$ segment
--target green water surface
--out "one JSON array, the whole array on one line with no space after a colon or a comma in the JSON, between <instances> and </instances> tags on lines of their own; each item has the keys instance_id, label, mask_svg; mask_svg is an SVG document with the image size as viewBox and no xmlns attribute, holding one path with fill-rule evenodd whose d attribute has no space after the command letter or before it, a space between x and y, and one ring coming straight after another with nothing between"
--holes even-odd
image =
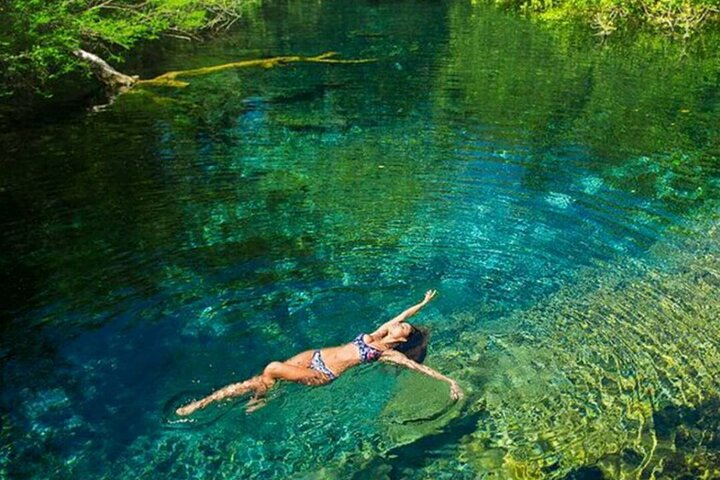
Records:
<instances>
[{"instance_id":1,"label":"green water surface","mask_svg":"<svg viewBox=\"0 0 720 480\"><path fill-rule=\"evenodd\" d=\"M588 34L557 31L467 1L335 2L268 2L226 35L201 43L171 45L140 65L140 77L255 58L339 52L337 58L374 60L363 64L294 63L273 68L245 68L189 78L187 88L140 87L93 113L79 110L0 133L0 274L2 289L0 477L9 478L459 478L694 478L720 476L720 326L718 202L720 195L720 49L712 35L688 45L636 37L603 46ZM380 364L353 369L327 388L281 385L265 408L246 416L242 401L215 406L184 423L170 413L181 402L256 373L267 363L306 349L344 343L420 299L427 288L437 288L441 296L416 319L433 330L427 364L459 380L468 395L462 404L452 405L445 385Z\"/></svg>"}]
</instances>

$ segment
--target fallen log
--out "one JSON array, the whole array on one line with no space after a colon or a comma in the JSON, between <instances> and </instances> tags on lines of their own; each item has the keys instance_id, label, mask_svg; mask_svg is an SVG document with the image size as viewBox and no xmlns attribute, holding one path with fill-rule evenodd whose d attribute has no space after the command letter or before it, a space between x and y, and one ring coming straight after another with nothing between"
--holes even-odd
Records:
<instances>
[{"instance_id":1,"label":"fallen log","mask_svg":"<svg viewBox=\"0 0 720 480\"><path fill-rule=\"evenodd\" d=\"M167 72L152 79L144 80L140 80L136 83L143 85L176 87L180 88L185 87L190 83L183 81L177 79L180 77L191 77L209 74L231 69L253 67L272 68L285 65L292 63L314 63L337 64L357 64L374 62L374 59L356 59L346 60L331 58L338 54L335 52L327 52L316 56L280 56L261 59L253 59L194 69Z\"/></svg>"},{"instance_id":2,"label":"fallen log","mask_svg":"<svg viewBox=\"0 0 720 480\"><path fill-rule=\"evenodd\" d=\"M139 80L139 76L130 76L119 72L109 65L105 60L94 54L81 49L75 49L72 54L88 64L91 70L95 75L106 87L111 97L117 94L128 90L134 86Z\"/></svg>"},{"instance_id":3,"label":"fallen log","mask_svg":"<svg viewBox=\"0 0 720 480\"><path fill-rule=\"evenodd\" d=\"M177 78L205 75L231 69L253 67L272 68L293 63L355 64L374 62L374 59L357 59L345 60L332 58L338 54L334 52L328 52L315 56L280 56L261 59L247 60L212 66L193 69L168 72L150 79L141 80L138 76L130 76L117 71L101 58L96 55L80 49L73 51L74 55L89 64L90 68L96 76L106 87L111 98L118 94L123 93L138 85L184 88L190 83Z\"/></svg>"}]
</instances>

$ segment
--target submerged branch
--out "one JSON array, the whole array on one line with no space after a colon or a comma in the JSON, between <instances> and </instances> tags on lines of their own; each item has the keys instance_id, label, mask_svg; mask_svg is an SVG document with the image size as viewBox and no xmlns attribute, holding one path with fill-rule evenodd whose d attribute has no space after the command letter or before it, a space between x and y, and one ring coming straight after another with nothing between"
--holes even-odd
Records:
<instances>
[{"instance_id":1,"label":"submerged branch","mask_svg":"<svg viewBox=\"0 0 720 480\"><path fill-rule=\"evenodd\" d=\"M90 68L96 76L106 87L111 100L115 95L126 92L136 85L173 87L182 88L190 84L177 78L182 77L191 77L209 74L231 69L251 67L271 68L293 63L357 64L374 62L374 59L356 59L346 60L331 58L338 54L334 52L328 52L315 56L281 56L262 59L247 60L212 66L193 69L168 72L151 79L141 80L136 76L129 76L117 71L101 58L96 55L78 48L73 54L88 64Z\"/></svg>"},{"instance_id":2,"label":"submerged branch","mask_svg":"<svg viewBox=\"0 0 720 480\"><path fill-rule=\"evenodd\" d=\"M176 87L181 88L186 86L190 83L184 81L178 80L178 77L190 77L204 75L237 68L256 67L271 68L284 65L291 63L300 63L355 64L374 62L374 59L360 59L344 60L332 58L338 53L334 52L327 52L320 55L307 57L308 56L281 56L262 59L247 60L219 65L194 69L168 72L152 79L144 80L140 80L136 83L143 85Z\"/></svg>"}]
</instances>

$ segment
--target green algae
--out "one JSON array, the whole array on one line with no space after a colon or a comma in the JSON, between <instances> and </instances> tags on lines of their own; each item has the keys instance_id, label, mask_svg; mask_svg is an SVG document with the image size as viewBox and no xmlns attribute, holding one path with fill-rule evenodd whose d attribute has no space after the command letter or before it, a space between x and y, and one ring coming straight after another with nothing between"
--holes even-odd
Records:
<instances>
[{"instance_id":1,"label":"green algae","mask_svg":"<svg viewBox=\"0 0 720 480\"><path fill-rule=\"evenodd\" d=\"M717 372L720 362L720 326L716 321L720 302L720 258L717 254L720 238L712 220L696 231L704 233L705 239L655 248L655 255L672 255L660 267L634 262L633 266L588 272L579 284L562 290L547 301L516 316L514 330L502 338L475 338L470 333L463 338L463 351L487 350L490 343L498 344L482 363L452 371L453 361L442 351L437 362L459 378L472 378L471 369L488 369L487 380L473 397L469 411L483 409L486 414L476 431L463 440L459 453L460 462L471 465L478 475L494 478L560 478L586 466L598 468L609 478L675 478L684 473L699 478L710 478L718 472L718 444L712 422L690 424L678 421L670 427L658 427L658 419L669 411L706 412L717 406L720 381Z\"/></svg>"},{"instance_id":2,"label":"green algae","mask_svg":"<svg viewBox=\"0 0 720 480\"><path fill-rule=\"evenodd\" d=\"M383 410L379 419L384 434L395 446L405 444L440 431L447 424L460 415L463 402L456 403L450 398L448 385L416 373L406 373L399 379L396 390L387 405Z\"/></svg>"}]
</instances>

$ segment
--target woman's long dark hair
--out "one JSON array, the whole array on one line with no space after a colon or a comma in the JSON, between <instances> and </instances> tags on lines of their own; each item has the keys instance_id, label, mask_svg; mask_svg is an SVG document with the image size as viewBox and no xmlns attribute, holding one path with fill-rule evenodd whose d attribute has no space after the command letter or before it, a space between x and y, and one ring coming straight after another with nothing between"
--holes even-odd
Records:
<instances>
[{"instance_id":1,"label":"woman's long dark hair","mask_svg":"<svg viewBox=\"0 0 720 480\"><path fill-rule=\"evenodd\" d=\"M426 357L427 351L427 347L429 340L429 329L421 326L412 326L411 324L412 329L406 341L395 346L393 349L404 354L404 355L418 363L422 363Z\"/></svg>"}]
</instances>

